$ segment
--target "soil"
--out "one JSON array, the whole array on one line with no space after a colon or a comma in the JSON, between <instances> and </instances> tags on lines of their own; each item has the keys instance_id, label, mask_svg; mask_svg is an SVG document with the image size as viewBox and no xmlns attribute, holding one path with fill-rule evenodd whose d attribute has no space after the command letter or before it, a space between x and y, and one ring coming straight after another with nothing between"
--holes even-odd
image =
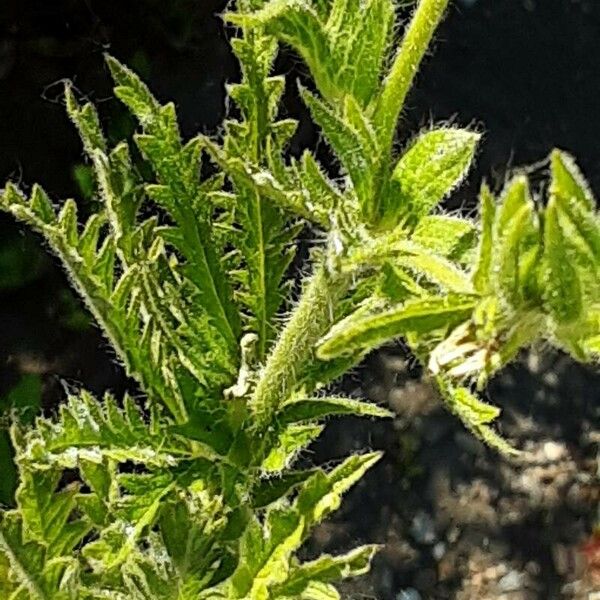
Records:
<instances>
[{"instance_id":1,"label":"soil","mask_svg":"<svg viewBox=\"0 0 600 600\"><path fill-rule=\"evenodd\" d=\"M490 385L489 399L503 408L502 433L525 453L517 460L505 460L476 442L442 407L433 389L399 347L376 353L341 384L348 393L364 394L396 411L396 418L385 423L348 419L331 423L307 460L328 461L362 448L385 449L385 458L348 497L339 513L316 531L305 553L339 552L364 541L384 544L370 575L345 586L343 597L383 600L456 599L600 599L600 542L591 536L598 516L599 371L575 365L565 357L540 347L525 354ZM83 161L79 143L59 101L61 79L72 78L81 94L96 100L112 135L130 131L132 126L111 95L102 53L106 49L141 72L160 98L175 98L185 134L216 132L224 113L223 83L238 75L221 23L214 15L225 7L221 0L130 1L102 0L5 0L0 7L0 178L42 182L54 198L78 194L72 168ZM420 128L444 120L473 125L485 133L475 171L449 207L470 211L474 191L485 176L497 190L514 166L542 160L555 145L575 154L595 189L600 194L600 122L596 105L600 92L600 3L596 0L457 0L438 36L436 48L422 70L399 130L403 141ZM25 373L38 373L43 380L43 407L50 412L64 396L64 387L82 385L98 394L108 387L118 393L132 388L97 330L81 320L64 276L56 263L31 248L31 237L4 215L0 220L0 265L7 249L21 249L20 286L14 282L0 290L0 398ZM275 67L290 76L284 111L302 121L291 152L319 141L293 86L296 79L308 80L306 70L292 53L284 49Z\"/></svg>"},{"instance_id":2,"label":"soil","mask_svg":"<svg viewBox=\"0 0 600 600\"><path fill-rule=\"evenodd\" d=\"M399 351L386 350L375 355L347 392L361 393L393 409L397 417L390 423L362 422L355 418L331 424L315 448L315 462L329 460L366 447L385 450L385 457L348 497L334 518L317 529L309 551L337 551L363 541L384 544L369 577L345 588L345 598L371 598L379 600L416 600L420 598L468 600L524 600L566 598L591 599L600 588L600 566L589 535L600 499L598 480L599 407L596 394L598 374L574 364L566 357L537 348L523 355L520 361L495 380L488 391L489 398L502 407L501 433L524 453L516 459L503 459L472 437L442 406L434 389Z\"/></svg>"}]
</instances>

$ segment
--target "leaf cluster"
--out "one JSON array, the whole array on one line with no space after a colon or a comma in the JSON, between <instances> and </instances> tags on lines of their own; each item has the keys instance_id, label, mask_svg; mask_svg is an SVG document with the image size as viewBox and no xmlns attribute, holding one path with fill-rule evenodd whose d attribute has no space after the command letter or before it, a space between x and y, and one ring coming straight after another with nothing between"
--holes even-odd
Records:
<instances>
[{"instance_id":1,"label":"leaf cluster","mask_svg":"<svg viewBox=\"0 0 600 600\"><path fill-rule=\"evenodd\" d=\"M231 44L241 66L241 81L227 88L239 116L226 120L222 137L181 139L173 103L162 104L130 69L107 57L116 93L140 124L134 139L109 147L93 105L79 103L69 85L65 91L66 108L81 137L93 174L98 211L83 218L72 199L56 205L38 185L27 194L9 182L0 196L0 207L41 234L55 253L127 371L144 392L144 400L96 398L84 391L72 395L54 416L40 418L31 426L14 423L11 432L20 479L15 508L2 511L0 523L0 590L11 600L88 599L185 600L189 599L320 600L340 598L333 582L367 572L376 546L364 546L342 555L301 562L296 553L313 528L339 506L343 495L380 458L377 452L351 455L333 468L295 469L295 460L321 433L326 418L346 414L389 418L389 411L355 399L326 395L327 386L375 347L402 336L436 380L446 404L475 434L504 451L512 450L490 425L500 411L479 399L473 390L535 339L547 339L582 360L595 359L600 348L600 319L597 304L600 233L591 193L570 156L552 153L550 199L545 207L533 200L525 177L510 181L498 201L483 187L479 222L448 215L436 208L466 177L480 136L471 130L444 126L422 132L401 152L395 145L396 124L409 88L448 0L420 0L398 50L393 49L394 7L392 0L239 0L236 10L225 17L241 29ZM299 91L336 157L341 177L333 178L308 149L298 160L285 155L297 123L278 115L285 79L271 75L279 40L292 46L308 63L317 91ZM291 301L292 261L300 228L309 226L317 233L310 257L310 271L296 303ZM217 167L216 176L201 177L201 161L208 157Z\"/></svg>"}]
</instances>

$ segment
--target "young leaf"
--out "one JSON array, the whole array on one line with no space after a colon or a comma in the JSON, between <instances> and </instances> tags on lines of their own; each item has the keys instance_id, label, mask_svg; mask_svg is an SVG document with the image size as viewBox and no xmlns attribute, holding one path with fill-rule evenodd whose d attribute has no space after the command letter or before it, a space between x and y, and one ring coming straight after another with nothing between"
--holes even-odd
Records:
<instances>
[{"instance_id":1,"label":"young leaf","mask_svg":"<svg viewBox=\"0 0 600 600\"><path fill-rule=\"evenodd\" d=\"M544 299L550 313L559 324L570 322L578 318L581 314L583 307L581 284L576 268L567 252L566 243L559 221L556 201L552 197L545 211L544 234L544 265L545 287Z\"/></svg>"},{"instance_id":2,"label":"young leaf","mask_svg":"<svg viewBox=\"0 0 600 600\"><path fill-rule=\"evenodd\" d=\"M206 209L197 212L198 198L202 193L198 177L200 150L199 140L195 139L185 145L181 141L173 104L161 106L141 80L130 70L108 55L106 59L116 84L115 93L130 109L139 120L145 133L136 137L138 145L157 173L162 192L154 195L171 214L180 229L182 244L179 249L188 261L186 273L197 287L203 307L227 342L232 353L236 352L239 329L239 315L231 297L232 293L217 255Z\"/></svg>"},{"instance_id":3,"label":"young leaf","mask_svg":"<svg viewBox=\"0 0 600 600\"><path fill-rule=\"evenodd\" d=\"M471 249L475 240L475 231L474 224L466 219L444 215L427 215L420 220L411 237L416 244L432 251L436 254L446 258L457 259L462 259L467 252Z\"/></svg>"},{"instance_id":4,"label":"young leaf","mask_svg":"<svg viewBox=\"0 0 600 600\"><path fill-rule=\"evenodd\" d=\"M473 276L473 283L476 290L480 293L486 293L490 284L492 259L494 254L494 228L496 212L496 208L495 199L488 186L484 184L481 189L480 193L481 217L481 230L479 246L476 267Z\"/></svg>"},{"instance_id":5,"label":"young leaf","mask_svg":"<svg viewBox=\"0 0 600 600\"><path fill-rule=\"evenodd\" d=\"M327 98L337 97L336 88L333 81L337 65L334 63L324 25L318 13L310 3L305 1L271 0L260 10L250 14L226 13L225 19L232 23L246 28L265 27L269 33L277 35L281 40L293 46L299 52L310 68L319 89Z\"/></svg>"},{"instance_id":6,"label":"young leaf","mask_svg":"<svg viewBox=\"0 0 600 600\"><path fill-rule=\"evenodd\" d=\"M588 213L592 212L595 208L596 204L589 186L574 160L568 153L557 150L553 150L550 157L551 167L551 179L549 193L550 197L557 197L567 204L574 204L581 210Z\"/></svg>"},{"instance_id":7,"label":"young leaf","mask_svg":"<svg viewBox=\"0 0 600 600\"><path fill-rule=\"evenodd\" d=\"M452 128L433 130L419 136L398 162L392 173L392 180L396 185L392 187L394 197L390 197L386 204L382 218L386 223L395 224L403 217L417 221L427 214L461 183L470 167L480 135L470 131Z\"/></svg>"}]
</instances>

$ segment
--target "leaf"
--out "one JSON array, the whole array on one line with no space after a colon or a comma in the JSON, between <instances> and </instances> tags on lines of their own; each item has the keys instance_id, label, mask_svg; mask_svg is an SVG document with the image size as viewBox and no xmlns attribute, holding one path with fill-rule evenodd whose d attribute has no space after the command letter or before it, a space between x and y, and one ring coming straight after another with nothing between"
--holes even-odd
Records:
<instances>
[{"instance_id":1,"label":"leaf","mask_svg":"<svg viewBox=\"0 0 600 600\"><path fill-rule=\"evenodd\" d=\"M500 410L496 407L483 403L465 388L455 388L437 376L436 380L441 390L443 399L450 410L461 419L466 428L482 441L491 447L506 455L516 455L520 453L494 431L488 424L499 416Z\"/></svg>"},{"instance_id":2,"label":"leaf","mask_svg":"<svg viewBox=\"0 0 600 600\"><path fill-rule=\"evenodd\" d=\"M337 87L349 92L361 105L366 107L374 97L379 86L387 52L389 48L394 20L394 6L390 0L370 0L355 8L348 6L347 2L340 0L334 2L330 19L327 27L333 50L340 58L341 67L334 70ZM331 21L338 6L338 13L345 13L345 20L353 18L354 23L345 24L341 18L339 32L332 31Z\"/></svg>"},{"instance_id":3,"label":"leaf","mask_svg":"<svg viewBox=\"0 0 600 600\"><path fill-rule=\"evenodd\" d=\"M351 95L365 108L376 92L389 45L394 16L393 5L389 0L370 0L362 4L354 0L338 0L330 5L298 1L275 0L266 3L262 9L250 14L227 13L225 19L241 26L247 30L264 27L268 33L291 45L307 63L319 91L325 99L333 104L346 95Z\"/></svg>"},{"instance_id":4,"label":"leaf","mask_svg":"<svg viewBox=\"0 0 600 600\"><path fill-rule=\"evenodd\" d=\"M589 186L581 172L577 166L573 157L566 153L555 149L550 155L551 171L551 180L549 192L550 197L557 197L563 202L568 205L572 204L585 213L592 213L596 205L593 195Z\"/></svg>"},{"instance_id":5,"label":"leaf","mask_svg":"<svg viewBox=\"0 0 600 600\"><path fill-rule=\"evenodd\" d=\"M473 245L475 229L473 223L466 219L444 215L429 215L422 218L417 225L411 237L411 241L443 257L461 259L464 255Z\"/></svg>"},{"instance_id":6,"label":"leaf","mask_svg":"<svg viewBox=\"0 0 600 600\"><path fill-rule=\"evenodd\" d=\"M474 292L470 279L466 273L452 262L425 249L421 249L415 244L408 244L404 246L405 252L399 255L395 260L398 265L416 274L419 279L424 278L437 285L443 290L456 293L465 294L470 294Z\"/></svg>"},{"instance_id":7,"label":"leaf","mask_svg":"<svg viewBox=\"0 0 600 600\"><path fill-rule=\"evenodd\" d=\"M411 301L400 306L374 315L369 315L356 319L346 319L335 325L332 329L319 343L316 355L324 361L360 349L371 349L397 337L411 333L415 333L422 336L437 329L444 329L457 324L470 316L476 302L471 297L457 296L437 297Z\"/></svg>"},{"instance_id":8,"label":"leaf","mask_svg":"<svg viewBox=\"0 0 600 600\"><path fill-rule=\"evenodd\" d=\"M99 538L85 545L82 553L94 572L101 573L119 568L124 564L135 551L137 545L146 531L155 523L158 518L161 506L175 486L170 477L156 477L152 476L142 476L143 488L122 499L120 508L108 527L102 530ZM134 478L126 479L122 477L121 482L131 482Z\"/></svg>"},{"instance_id":9,"label":"leaf","mask_svg":"<svg viewBox=\"0 0 600 600\"><path fill-rule=\"evenodd\" d=\"M67 112L69 116L75 125L82 140L86 153L91 157L97 150L105 153L107 149L105 139L100 124L97 112L91 103L87 103L82 106L78 103L73 92L71 83L67 83L64 90Z\"/></svg>"},{"instance_id":10,"label":"leaf","mask_svg":"<svg viewBox=\"0 0 600 600\"><path fill-rule=\"evenodd\" d=\"M176 222L180 230L182 243L179 248L188 261L186 274L199 290L198 300L227 344L232 355L236 352L239 329L239 315L232 299L232 293L216 251L207 211L198 212L198 196L203 193L198 178L200 151L200 139L193 139L185 145L181 141L173 104L161 106L141 80L130 70L108 55L106 59L116 84L115 93L130 109L139 120L145 134L136 136L137 145L151 163L161 185L160 192L153 187L154 198L161 201Z\"/></svg>"},{"instance_id":11,"label":"leaf","mask_svg":"<svg viewBox=\"0 0 600 600\"><path fill-rule=\"evenodd\" d=\"M364 138L343 119L327 104L306 90L301 90L302 98L307 105L315 122L319 125L328 141L336 152L337 156L349 175L361 205L365 208L370 201L373 188L373 160L377 158L365 147Z\"/></svg>"},{"instance_id":12,"label":"leaf","mask_svg":"<svg viewBox=\"0 0 600 600\"><path fill-rule=\"evenodd\" d=\"M253 189L238 185L236 213L243 228L241 249L245 259L247 282L247 293L242 296L244 303L250 308L252 316L248 327L258 335L256 350L257 360L264 360L266 352L276 333L273 322L282 302L282 281L295 253L293 241L299 229L287 225L287 220L278 207L274 206Z\"/></svg>"},{"instance_id":13,"label":"leaf","mask_svg":"<svg viewBox=\"0 0 600 600\"><path fill-rule=\"evenodd\" d=\"M510 223L520 211L531 203L531 197L528 180L525 176L516 176L506 184L500 200L500 205L497 211L494 232L496 240L500 241L507 231Z\"/></svg>"},{"instance_id":14,"label":"leaf","mask_svg":"<svg viewBox=\"0 0 600 600\"><path fill-rule=\"evenodd\" d=\"M508 183L502 195L501 202L497 212L494 227L494 251L489 273L491 289L513 308L531 302L535 302L538 295L537 273L540 261L541 245L540 229L534 204L530 194L528 180L523 176L517 176Z\"/></svg>"},{"instance_id":15,"label":"leaf","mask_svg":"<svg viewBox=\"0 0 600 600\"><path fill-rule=\"evenodd\" d=\"M494 266L494 277L499 293L513 306L518 306L528 300L528 293L537 283L531 275L533 270L537 267L537 257L540 250L539 246L535 216L532 206L529 202L517 212L507 225L503 235L501 245L497 251L498 257Z\"/></svg>"},{"instance_id":16,"label":"leaf","mask_svg":"<svg viewBox=\"0 0 600 600\"><path fill-rule=\"evenodd\" d=\"M298 548L302 540L303 522L295 512L275 508L268 511L263 527L254 518L247 528L240 542L240 563L231 577L229 582L230 598L242 598L250 600L260 600L268 597L268 591L271 586L282 582L286 580L290 568L289 563L291 553Z\"/></svg>"},{"instance_id":17,"label":"leaf","mask_svg":"<svg viewBox=\"0 0 600 600\"><path fill-rule=\"evenodd\" d=\"M309 585L316 582L325 583L363 575L369 571L371 562L379 547L374 545L369 545L357 548L346 554L337 556L323 555L314 561L303 563L294 568L286 582L276 588L275 593L284 596L297 597L303 593Z\"/></svg>"},{"instance_id":18,"label":"leaf","mask_svg":"<svg viewBox=\"0 0 600 600\"><path fill-rule=\"evenodd\" d=\"M481 230L477 261L476 267L473 276L473 283L476 290L480 293L485 293L490 285L491 271L490 273L494 251L494 227L496 211L495 199L488 186L484 184L481 189L480 193L481 217Z\"/></svg>"},{"instance_id":19,"label":"leaf","mask_svg":"<svg viewBox=\"0 0 600 600\"><path fill-rule=\"evenodd\" d=\"M295 508L304 520L304 531L308 532L313 526L321 521L327 516L339 508L343 494L359 481L367 471L379 461L382 455L380 452L373 452L360 455L355 455L348 458L338 466L328 473L318 471L305 482L300 489L298 496L294 504Z\"/></svg>"},{"instance_id":20,"label":"leaf","mask_svg":"<svg viewBox=\"0 0 600 600\"><path fill-rule=\"evenodd\" d=\"M23 542L35 541L47 547L47 558L69 555L89 529L88 524L84 521L72 518L76 503L77 486L73 486L57 491L61 473L57 471L33 472L26 467L21 467L20 472L21 481L15 497L23 523Z\"/></svg>"},{"instance_id":21,"label":"leaf","mask_svg":"<svg viewBox=\"0 0 600 600\"><path fill-rule=\"evenodd\" d=\"M293 423L287 425L279 435L278 441L274 447L263 461L261 465L261 469L268 473L280 472L289 467L296 458L298 454L317 438L321 434L323 427L318 425L310 424L301 424Z\"/></svg>"},{"instance_id":22,"label":"leaf","mask_svg":"<svg viewBox=\"0 0 600 600\"><path fill-rule=\"evenodd\" d=\"M576 319L581 315L583 308L582 293L580 279L567 251L564 236L558 218L558 212L555 198L551 198L545 212L544 233L544 274L545 278L544 299L546 305L557 323L561 324L570 322Z\"/></svg>"},{"instance_id":23,"label":"leaf","mask_svg":"<svg viewBox=\"0 0 600 600\"><path fill-rule=\"evenodd\" d=\"M243 182L263 197L268 199L280 209L325 227L329 225L329 214L319 201L323 196L316 196L317 203L307 202L305 190L288 187L288 181L281 182L268 171L250 163L246 163L236 157L231 157L218 146L209 140L205 140L205 146L211 157L219 167L235 180Z\"/></svg>"},{"instance_id":24,"label":"leaf","mask_svg":"<svg viewBox=\"0 0 600 600\"><path fill-rule=\"evenodd\" d=\"M559 222L565 233L567 242L573 251L573 257L589 271L597 272L600 259L600 223L594 211L595 202L588 185L579 171L573 159L569 155L555 150L551 156L551 167L552 177L549 193L551 198L554 198L557 205Z\"/></svg>"},{"instance_id":25,"label":"leaf","mask_svg":"<svg viewBox=\"0 0 600 600\"><path fill-rule=\"evenodd\" d=\"M388 201L383 218L385 222L395 225L403 215L417 221L426 215L462 182L471 164L480 135L470 131L452 128L443 128L421 134L399 160L392 173L392 180L396 185L393 189L396 195Z\"/></svg>"},{"instance_id":26,"label":"leaf","mask_svg":"<svg viewBox=\"0 0 600 600\"><path fill-rule=\"evenodd\" d=\"M47 556L45 547L36 542L24 542L23 537L23 525L18 514L14 511L3 512L0 524L0 553L6 557L10 570L10 579L18 584L17 592L10 596L11 600L77 600L80 589L78 583L78 568L74 559L65 557L49 560Z\"/></svg>"},{"instance_id":27,"label":"leaf","mask_svg":"<svg viewBox=\"0 0 600 600\"><path fill-rule=\"evenodd\" d=\"M219 552L215 547L215 539L226 524L226 519L223 514L223 501L219 496L212 496L204 491L190 491L186 494L180 493L178 497L167 503L161 509L159 524L164 547L183 586L190 593L195 589L199 590L205 587L216 569L215 565L220 559Z\"/></svg>"},{"instance_id":28,"label":"leaf","mask_svg":"<svg viewBox=\"0 0 600 600\"><path fill-rule=\"evenodd\" d=\"M394 416L392 412L377 405L350 398L324 396L320 397L294 400L283 405L277 417L278 422L282 424L305 422L336 415L352 415L369 417L390 418Z\"/></svg>"},{"instance_id":29,"label":"leaf","mask_svg":"<svg viewBox=\"0 0 600 600\"><path fill-rule=\"evenodd\" d=\"M85 391L76 396L69 397L68 402L60 407L59 418L54 420L40 418L36 422L36 428L24 431L17 448L17 457L41 468L56 467L69 469L77 467L83 459L100 464L105 458L118 462L127 462L158 467L174 465L183 457L200 459L204 456L216 458L216 453L210 448L199 443L193 444L182 439L169 438L165 433L153 431L129 396L125 396L124 409L118 408L115 399L106 394L102 404Z\"/></svg>"},{"instance_id":30,"label":"leaf","mask_svg":"<svg viewBox=\"0 0 600 600\"><path fill-rule=\"evenodd\" d=\"M294 490L315 473L313 468L308 470L283 472L275 476L271 474L267 477L260 480L253 491L252 507L256 509L266 507L271 504L288 496Z\"/></svg>"},{"instance_id":31,"label":"leaf","mask_svg":"<svg viewBox=\"0 0 600 600\"><path fill-rule=\"evenodd\" d=\"M331 98L337 95L333 80L336 67L330 51L329 41L323 24L317 12L308 2L283 0L274 0L266 3L263 9L250 14L226 13L225 19L234 24L247 28L265 27L268 32L294 47L300 54L308 65L320 91L326 97Z\"/></svg>"}]
</instances>

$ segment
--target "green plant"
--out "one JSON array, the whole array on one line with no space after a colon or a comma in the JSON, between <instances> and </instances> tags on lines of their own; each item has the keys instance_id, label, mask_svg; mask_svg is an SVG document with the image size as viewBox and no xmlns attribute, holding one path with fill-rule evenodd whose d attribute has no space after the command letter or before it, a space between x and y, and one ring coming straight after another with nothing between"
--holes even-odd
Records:
<instances>
[{"instance_id":1,"label":"green plant","mask_svg":"<svg viewBox=\"0 0 600 600\"><path fill-rule=\"evenodd\" d=\"M568 155L553 153L549 207L536 209L522 177L511 182L498 205L486 188L482 191L482 224L431 211L465 178L479 135L449 126L422 133L399 157L394 144L396 125L408 90L448 0L420 0L399 51L393 52L394 8L391 0L239 0L236 11L225 16L241 30L231 44L242 68L242 82L227 88L240 116L227 121L221 142L202 137L181 141L173 104L161 105L135 74L108 57L117 95L139 121L141 130L134 139L147 164L142 169L132 160L127 141L109 150L93 106L79 105L68 86L65 103L93 167L100 209L79 227L75 202L66 200L58 213L39 185L28 196L7 183L0 206L41 233L62 261L73 283L146 398L141 406L128 396L119 402L108 394L100 401L84 391L70 397L54 418L39 418L31 428L14 423L12 433L20 479L16 509L3 511L0 527L0 591L13 600L101 598L184 600L225 598L325 600L340 597L331 582L367 572L375 546L363 546L343 556L323 556L303 564L295 555L313 527L339 506L342 496L380 458L377 452L353 455L334 468L293 469L294 458L321 433L324 418L342 413L387 418L387 410L358 400L324 395L328 385L375 347L401 335L436 377L446 403L470 429L494 446L512 451L489 425L500 411L478 399L468 384L474 379L480 385L535 337L550 339L585 361L598 352L600 313L595 303L600 232L588 189ZM279 39L293 46L308 64L319 93L300 92L339 161L342 176L334 180L307 150L299 160L283 158L296 122L277 117L284 79L270 74ZM309 224L319 233L310 254L310 272L295 303L290 300L294 276L290 269L299 230ZM205 150L220 170L201 182L200 159ZM145 219L140 207L154 206L156 215Z\"/></svg>"}]
</instances>

